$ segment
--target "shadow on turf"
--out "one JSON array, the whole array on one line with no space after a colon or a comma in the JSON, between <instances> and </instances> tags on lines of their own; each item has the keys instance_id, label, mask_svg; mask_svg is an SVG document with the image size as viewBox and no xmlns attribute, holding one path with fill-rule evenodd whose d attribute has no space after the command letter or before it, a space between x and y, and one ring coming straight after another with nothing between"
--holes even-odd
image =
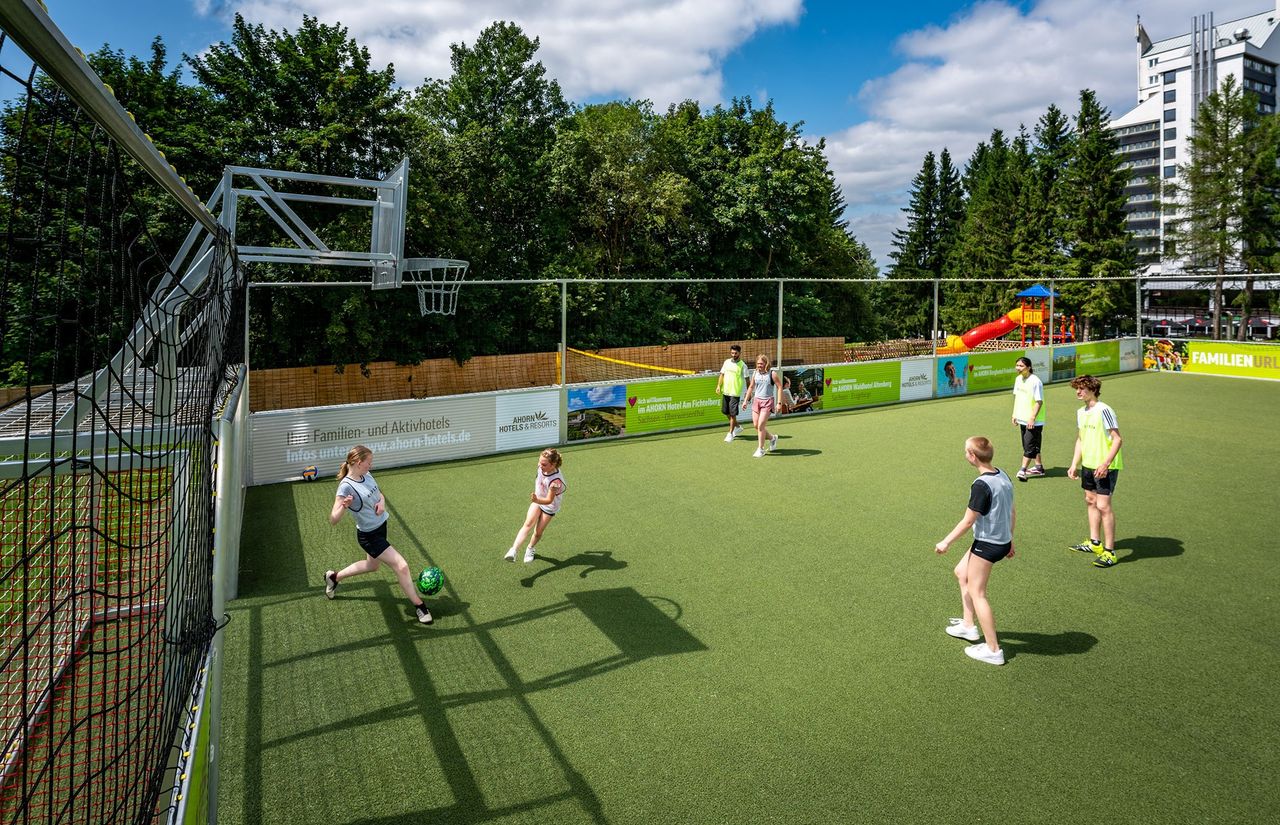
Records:
<instances>
[{"instance_id":1,"label":"shadow on turf","mask_svg":"<svg viewBox=\"0 0 1280 825\"><path fill-rule=\"evenodd\" d=\"M627 567L627 561L613 558L613 552L604 550L582 552L561 560L538 553L536 560L550 563L550 567L545 567L536 573L521 580L522 586L529 588L533 587L535 580L543 576L576 567L583 567L577 577L584 579L592 572L607 570L620 570Z\"/></svg>"},{"instance_id":2,"label":"shadow on turf","mask_svg":"<svg viewBox=\"0 0 1280 825\"><path fill-rule=\"evenodd\" d=\"M1050 656L1072 655L1083 654L1097 644L1098 639L1090 634L1077 631L1068 631L1056 634L1000 631L998 633L1000 645L1006 652L1007 658L1023 654Z\"/></svg>"},{"instance_id":3,"label":"shadow on turf","mask_svg":"<svg viewBox=\"0 0 1280 825\"><path fill-rule=\"evenodd\" d=\"M420 718L426 738L415 746L415 758L433 760L440 766L450 802L438 807L383 816L362 812L342 821L367 825L394 825L405 822L448 822L460 825L477 825L523 814L534 814L571 802L595 825L609 825L601 800L529 699L532 694L585 680L656 657L707 651L707 647L678 623L682 610L677 603L624 588L567 593L563 602L508 616L490 625L464 627L490 662L499 682L486 689L459 690L457 681L444 678L430 658L423 656L415 626L402 615L402 605L390 598L391 586L384 582L375 586L387 634L360 641L360 646L390 644L400 663L404 681L395 680L393 695L400 696L402 683L409 694L400 702L379 693L351 699L351 714L345 718L280 734L278 723L268 724L269 710L264 714L266 639L263 608L254 608L247 620L247 648L250 664L246 694L242 813L244 825L262 825L279 819L263 803L262 785L270 772L265 754L319 737L345 736L352 760L379 757L385 744L378 740L375 751L359 733L365 729ZM485 792L487 761L474 768L469 760L469 728L455 729L458 708L503 702L524 714L526 745L542 751L559 785L525 800L495 807ZM528 624L565 611L575 611L610 642L614 651L598 658L581 658L562 670L531 679L524 678L491 631ZM299 788L329 789L319 777L310 777ZM341 647L313 653L306 659L343 652ZM445 599L451 604L465 610L465 603ZM272 658L272 668L282 663Z\"/></svg>"},{"instance_id":4,"label":"shadow on turf","mask_svg":"<svg viewBox=\"0 0 1280 825\"><path fill-rule=\"evenodd\" d=\"M1116 550L1128 550L1124 555L1118 555L1117 565L1150 559L1175 557L1183 554L1185 549L1181 540L1169 537L1143 536L1137 536L1117 541Z\"/></svg>"}]
</instances>

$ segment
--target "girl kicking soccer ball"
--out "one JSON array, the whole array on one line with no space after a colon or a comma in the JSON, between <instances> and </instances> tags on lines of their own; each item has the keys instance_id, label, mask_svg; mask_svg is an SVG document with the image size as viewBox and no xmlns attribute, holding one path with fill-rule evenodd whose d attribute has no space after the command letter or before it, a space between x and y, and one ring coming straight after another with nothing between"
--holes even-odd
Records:
<instances>
[{"instance_id":1,"label":"girl kicking soccer ball","mask_svg":"<svg viewBox=\"0 0 1280 825\"><path fill-rule=\"evenodd\" d=\"M523 561L527 563L534 561L536 546L547 526L560 509L562 496L566 487L560 468L563 456L555 449L546 449L540 454L534 492L530 496L531 503L525 520L512 545L504 557L506 561L514 562L520 546L533 530L533 535L524 554Z\"/></svg>"},{"instance_id":2,"label":"girl kicking soccer ball","mask_svg":"<svg viewBox=\"0 0 1280 825\"><path fill-rule=\"evenodd\" d=\"M338 473L339 484L329 518L331 524L336 525L347 511L355 518L357 541L366 554L365 558L351 564L339 571L329 570L325 573L325 594L328 599L334 599L340 582L350 577L377 570L384 562L394 571L402 590L414 606L419 623L431 625L433 618L414 587L407 562L387 540L387 521L386 499L379 489L371 471L373 462L372 451L362 445L357 445L350 450Z\"/></svg>"}]
</instances>

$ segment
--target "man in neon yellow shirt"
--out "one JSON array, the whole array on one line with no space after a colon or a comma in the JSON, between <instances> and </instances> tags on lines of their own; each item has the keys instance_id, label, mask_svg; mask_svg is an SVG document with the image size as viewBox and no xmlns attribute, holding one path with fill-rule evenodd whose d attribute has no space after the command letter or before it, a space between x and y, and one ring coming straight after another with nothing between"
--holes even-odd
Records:
<instances>
[{"instance_id":1,"label":"man in neon yellow shirt","mask_svg":"<svg viewBox=\"0 0 1280 825\"><path fill-rule=\"evenodd\" d=\"M1081 468L1080 476L1086 504L1090 535L1089 541L1074 545L1071 549L1093 554L1095 567L1109 567L1115 565L1115 518L1111 502L1123 462L1121 450L1122 440L1114 410L1099 400L1101 381L1092 375L1083 375L1072 380L1071 385L1084 405L1077 413L1078 435L1068 477L1077 479L1077 467ZM1099 542L1100 531L1104 541Z\"/></svg>"},{"instance_id":2,"label":"man in neon yellow shirt","mask_svg":"<svg viewBox=\"0 0 1280 825\"><path fill-rule=\"evenodd\" d=\"M742 429L737 420L740 408L740 401L746 382L746 364L740 359L741 347L735 344L730 347L730 357L724 361L717 380L716 393L721 395L721 403L722 413L728 418L729 431L724 440L731 443Z\"/></svg>"}]
</instances>

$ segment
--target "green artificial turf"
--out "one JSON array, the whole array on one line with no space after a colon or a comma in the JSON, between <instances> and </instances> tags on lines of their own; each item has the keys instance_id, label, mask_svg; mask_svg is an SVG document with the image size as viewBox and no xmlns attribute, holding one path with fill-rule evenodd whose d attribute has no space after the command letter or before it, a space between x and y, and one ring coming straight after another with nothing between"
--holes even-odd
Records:
<instances>
[{"instance_id":1,"label":"green artificial turf","mask_svg":"<svg viewBox=\"0 0 1280 825\"><path fill-rule=\"evenodd\" d=\"M1278 383L1141 373L1105 379L1101 397L1118 411L1126 463L1115 498L1120 564L1105 570L1065 547L1088 535L1079 483L1064 476L1074 441L1075 394L1064 384L1047 389L1046 477L1016 485L1016 557L995 567L989 590L1008 664L1000 668L972 661L942 629L961 607L951 570L966 544L939 558L932 548L963 513L973 472L962 456L965 436L985 433L996 442L996 466L1015 471L1021 449L1005 393L781 420L778 452L756 461L751 431L730 446L713 430L568 447L563 468L570 488L531 565L501 561L523 517L537 464L535 452L377 473L392 512L389 538L415 569L438 564L448 578L431 627L420 627L386 570L343 583L336 601L323 598L322 573L358 558L351 520L329 527L333 483L277 485L250 490L244 522L240 590L226 634L219 821L223 823L934 823L1263 822L1280 809L1277 709L1270 692L1280 670Z\"/></svg>"}]
</instances>

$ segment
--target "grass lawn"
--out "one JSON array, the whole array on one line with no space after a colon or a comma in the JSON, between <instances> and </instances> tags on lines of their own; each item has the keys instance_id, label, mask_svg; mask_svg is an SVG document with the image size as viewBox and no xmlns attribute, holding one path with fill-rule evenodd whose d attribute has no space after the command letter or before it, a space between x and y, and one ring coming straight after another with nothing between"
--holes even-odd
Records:
<instances>
[{"instance_id":1,"label":"grass lawn","mask_svg":"<svg viewBox=\"0 0 1280 825\"><path fill-rule=\"evenodd\" d=\"M1080 483L1067 479L1078 402L1065 384L1048 387L1045 456L1050 476L1016 485L1016 558L997 564L989 590L1008 664L999 668L970 660L942 628L961 609L952 570L965 544L938 558L932 548L963 513L973 472L962 456L964 437L983 433L996 441L996 464L1013 474L1021 454L1009 396L1000 394L781 420L777 453L755 461L753 432L730 446L711 430L568 447L563 468L570 488L531 565L501 561L524 515L536 467L536 453L378 472L392 515L389 538L415 569L438 564L448 577L431 627L420 627L387 570L344 582L335 601L323 598L322 573L359 558L352 521L328 526L334 483L286 483L248 491L239 595L227 626L219 822L224 823L932 823L1265 822L1280 809L1280 714L1270 692L1280 673L1280 438L1280 384L1167 373L1105 378L1101 397L1118 411L1126 464L1115 496L1120 564L1103 570L1066 546L1088 535Z\"/></svg>"}]
</instances>

